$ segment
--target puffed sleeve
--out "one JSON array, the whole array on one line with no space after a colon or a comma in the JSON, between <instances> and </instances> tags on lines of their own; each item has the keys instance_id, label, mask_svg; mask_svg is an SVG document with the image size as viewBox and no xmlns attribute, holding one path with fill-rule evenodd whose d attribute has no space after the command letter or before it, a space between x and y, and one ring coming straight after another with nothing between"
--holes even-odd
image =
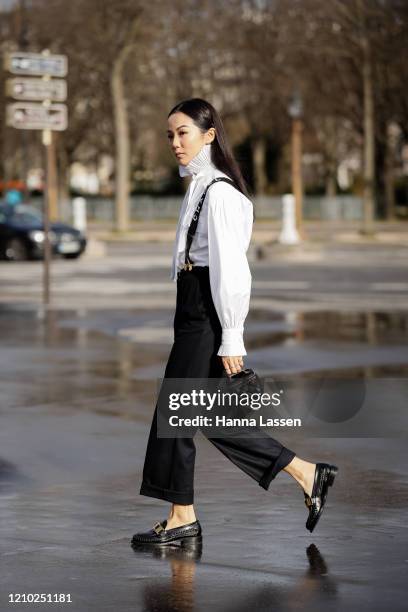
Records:
<instances>
[{"instance_id":1,"label":"puffed sleeve","mask_svg":"<svg viewBox=\"0 0 408 612\"><path fill-rule=\"evenodd\" d=\"M221 182L209 188L208 203L208 244L210 287L213 300L222 328L222 342L217 354L221 356L242 356L247 354L245 348L243 340L244 322L248 313L252 279L246 255L252 226L252 207L250 201L246 203L242 201L240 192L230 185ZM243 208L249 204L251 208L251 222Z\"/></svg>"}]
</instances>

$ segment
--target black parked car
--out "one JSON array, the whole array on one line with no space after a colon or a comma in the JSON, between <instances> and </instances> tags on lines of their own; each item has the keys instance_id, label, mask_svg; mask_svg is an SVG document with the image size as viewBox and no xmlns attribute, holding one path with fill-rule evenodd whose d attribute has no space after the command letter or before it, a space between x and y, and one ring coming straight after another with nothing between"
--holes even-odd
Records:
<instances>
[{"instance_id":1,"label":"black parked car","mask_svg":"<svg viewBox=\"0 0 408 612\"><path fill-rule=\"evenodd\" d=\"M0 258L20 261L28 259L43 258L44 230L42 214L32 206L24 204L12 205L0 204ZM68 225L58 222L51 222L49 236L53 254L59 254L65 258L77 258L85 251L87 241L85 236L78 230Z\"/></svg>"}]
</instances>

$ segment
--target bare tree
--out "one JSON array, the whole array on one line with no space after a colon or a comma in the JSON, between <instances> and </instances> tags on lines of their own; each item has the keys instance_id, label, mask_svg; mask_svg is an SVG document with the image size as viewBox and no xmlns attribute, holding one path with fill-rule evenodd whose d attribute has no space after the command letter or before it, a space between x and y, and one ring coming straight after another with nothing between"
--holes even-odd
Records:
<instances>
[{"instance_id":1,"label":"bare tree","mask_svg":"<svg viewBox=\"0 0 408 612\"><path fill-rule=\"evenodd\" d=\"M164 139L166 112L179 100L193 96L206 97L222 112L233 146L250 143L240 161L252 170L255 192L260 193L271 190L268 150L272 147L279 160L280 175L276 180L275 189L284 189L289 178L287 149L290 141L290 123L287 106L294 89L300 89L304 102L304 134L306 147L321 152L321 173L329 196L336 193L337 166L356 146L360 146L364 160L365 231L369 231L375 212L374 195L383 189L392 202L394 167L398 162L398 143L386 148L386 136L392 124L398 125L403 138L407 138L408 101L403 79L406 74L407 9L403 0L329 0L234 0L221 4L208 0L175 0L167 3L151 0L148 4L133 0L70 0L69 12L65 0L38 0L30 7L29 32L30 50L37 51L47 47L53 52L67 53L69 60L68 89L69 129L58 137L58 158L63 184L73 160L96 164L102 154L114 155L116 173L116 227L123 231L129 224L128 196L134 169L175 166Z\"/></svg>"}]
</instances>

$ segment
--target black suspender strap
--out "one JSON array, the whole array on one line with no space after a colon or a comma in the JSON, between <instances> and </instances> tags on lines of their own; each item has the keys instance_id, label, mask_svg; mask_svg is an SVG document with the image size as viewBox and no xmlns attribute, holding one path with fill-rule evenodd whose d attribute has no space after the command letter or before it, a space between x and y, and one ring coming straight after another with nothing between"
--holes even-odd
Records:
<instances>
[{"instance_id":1,"label":"black suspender strap","mask_svg":"<svg viewBox=\"0 0 408 612\"><path fill-rule=\"evenodd\" d=\"M187 233L185 253L185 259L184 270L188 270L191 271L193 264L190 259L189 254L190 248L197 228L199 217L205 198L207 191L211 185L219 181L224 181L231 184L232 186L236 187L236 183L231 179L223 177L217 177L206 187L195 210Z\"/></svg>"}]
</instances>

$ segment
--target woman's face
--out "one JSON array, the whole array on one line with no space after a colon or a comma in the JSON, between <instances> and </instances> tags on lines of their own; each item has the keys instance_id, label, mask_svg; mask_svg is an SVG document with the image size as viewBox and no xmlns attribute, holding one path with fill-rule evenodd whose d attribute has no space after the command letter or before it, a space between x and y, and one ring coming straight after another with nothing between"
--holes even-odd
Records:
<instances>
[{"instance_id":1,"label":"woman's face","mask_svg":"<svg viewBox=\"0 0 408 612\"><path fill-rule=\"evenodd\" d=\"M213 141L215 137L215 128L210 128L205 134L195 125L191 117L181 112L175 112L168 119L168 128L167 133L170 146L179 164L185 166L197 155L204 145Z\"/></svg>"}]
</instances>

